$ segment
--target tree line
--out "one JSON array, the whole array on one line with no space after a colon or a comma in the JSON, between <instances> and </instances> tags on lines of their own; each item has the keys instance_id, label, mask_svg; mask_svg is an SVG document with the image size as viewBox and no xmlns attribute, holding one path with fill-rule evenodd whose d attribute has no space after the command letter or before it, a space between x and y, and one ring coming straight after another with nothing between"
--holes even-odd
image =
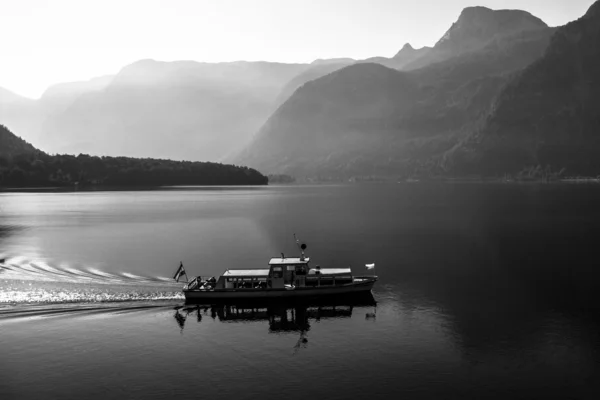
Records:
<instances>
[{"instance_id":1,"label":"tree line","mask_svg":"<svg viewBox=\"0 0 600 400\"><path fill-rule=\"evenodd\" d=\"M126 157L91 156L86 154L75 155L49 155L30 146L18 146L21 151L8 151L8 146L0 146L0 187L55 187L76 186L80 187L91 186L156 186L181 185L268 185L268 178L257 171L247 167L208 162L175 161L162 159L142 159ZM0 145L22 141L0 124ZM11 150L17 146L11 145Z\"/></svg>"}]
</instances>

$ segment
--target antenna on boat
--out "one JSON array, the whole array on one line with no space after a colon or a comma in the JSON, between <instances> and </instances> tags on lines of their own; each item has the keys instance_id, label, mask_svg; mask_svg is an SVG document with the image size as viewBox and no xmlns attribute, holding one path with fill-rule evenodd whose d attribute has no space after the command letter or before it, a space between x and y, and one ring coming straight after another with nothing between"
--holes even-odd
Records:
<instances>
[{"instance_id":1,"label":"antenna on boat","mask_svg":"<svg viewBox=\"0 0 600 400\"><path fill-rule=\"evenodd\" d=\"M305 260L305 256L304 251L307 247L307 245L303 243L301 245L300 242L296 236L296 235L294 232L294 237L295 241L301 252L301 255L300 260L303 261Z\"/></svg>"}]
</instances>

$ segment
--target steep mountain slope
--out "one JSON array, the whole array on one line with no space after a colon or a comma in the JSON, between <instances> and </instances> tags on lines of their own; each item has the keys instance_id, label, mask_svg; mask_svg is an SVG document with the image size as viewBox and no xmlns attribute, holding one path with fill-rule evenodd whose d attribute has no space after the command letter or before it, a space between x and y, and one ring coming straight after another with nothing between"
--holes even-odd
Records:
<instances>
[{"instance_id":1,"label":"steep mountain slope","mask_svg":"<svg viewBox=\"0 0 600 400\"><path fill-rule=\"evenodd\" d=\"M52 152L78 152L102 155L122 155L197 160L218 160L241 145L267 118L273 110L274 101L284 84L308 66L301 64L283 64L260 62L244 62L209 64L189 61L171 62L159 62L151 60L143 60L122 69L104 90L82 95L65 112L49 117L44 126L43 146Z\"/></svg>"},{"instance_id":2,"label":"steep mountain slope","mask_svg":"<svg viewBox=\"0 0 600 400\"><path fill-rule=\"evenodd\" d=\"M543 54L553 30L549 28L523 31L495 38L483 48L411 72L400 72L375 64L354 64L304 85L275 113L256 135L253 142L234 162L255 167L264 173L283 173L298 176L312 176L395 175L409 173L416 163L427 162L432 156L439 155L451 148L472 129L489 108L494 98L506 83L509 74L526 66Z\"/></svg>"},{"instance_id":3,"label":"steep mountain slope","mask_svg":"<svg viewBox=\"0 0 600 400\"><path fill-rule=\"evenodd\" d=\"M336 168L336 151L343 146L343 154L377 146L380 136L389 133L393 133L392 123L402 118L403 110L409 108L413 97L419 88L402 73L374 63L366 63L349 66L313 81L307 83L297 90L291 98L286 101L268 121L257 135L253 143L235 162L242 164L253 165L268 171L295 172L301 171L306 174L318 174L331 168ZM377 132L373 139L362 132Z\"/></svg>"},{"instance_id":4,"label":"steep mountain slope","mask_svg":"<svg viewBox=\"0 0 600 400\"><path fill-rule=\"evenodd\" d=\"M525 31L495 39L483 48L473 52L469 52L442 62L433 64L418 70L411 71L410 75L420 82L425 95L415 113L411 115L407 125L414 134L424 135L459 129L466 124L473 124L487 110L493 99L507 81L510 73L522 69L540 57L547 47L554 31L553 27Z\"/></svg>"},{"instance_id":5,"label":"steep mountain slope","mask_svg":"<svg viewBox=\"0 0 600 400\"><path fill-rule=\"evenodd\" d=\"M7 158L23 154L34 154L40 152L30 144L19 137L15 135L3 125L0 125L0 157Z\"/></svg>"},{"instance_id":6,"label":"steep mountain slope","mask_svg":"<svg viewBox=\"0 0 600 400\"><path fill-rule=\"evenodd\" d=\"M493 40L501 38L506 35L511 35L525 31L547 28L546 24L538 18L524 11L518 10L493 10L483 7L468 7L463 10L458 19L428 53L403 66L407 70L413 70L469 52L473 52L486 46Z\"/></svg>"},{"instance_id":7,"label":"steep mountain slope","mask_svg":"<svg viewBox=\"0 0 600 400\"><path fill-rule=\"evenodd\" d=\"M595 2L585 16L558 29L544 55L516 76L502 92L482 127L446 155L445 166L456 173L480 172L486 174L514 173L528 166L540 165L555 171L564 168L568 174L600 174L600 71L600 2Z\"/></svg>"},{"instance_id":8,"label":"steep mountain slope","mask_svg":"<svg viewBox=\"0 0 600 400\"><path fill-rule=\"evenodd\" d=\"M393 58L379 57L374 57L363 60L355 60L347 58L343 58L322 60L315 60L310 67L295 77L286 84L277 98L276 102L277 106L283 104L294 92L297 89L307 82L314 80L347 66L356 63L377 63L393 69L401 69L409 63L427 54L432 49L429 47L424 47L419 49L415 49L407 42L397 54Z\"/></svg>"}]
</instances>

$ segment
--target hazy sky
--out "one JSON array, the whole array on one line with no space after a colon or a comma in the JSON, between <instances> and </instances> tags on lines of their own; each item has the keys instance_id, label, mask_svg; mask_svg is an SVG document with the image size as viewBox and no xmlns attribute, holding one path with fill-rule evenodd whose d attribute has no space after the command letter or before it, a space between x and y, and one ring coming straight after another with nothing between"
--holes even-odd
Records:
<instances>
[{"instance_id":1,"label":"hazy sky","mask_svg":"<svg viewBox=\"0 0 600 400\"><path fill-rule=\"evenodd\" d=\"M116 73L123 66L140 59L148 58L167 61L184 59L209 62L243 60L260 60L286 62L310 62L317 58L350 57L359 59L374 56L392 56L406 41L417 47L434 44L457 18L464 6L480 5L495 9L523 9L539 17L552 26L562 25L583 15L594 0L0 0L0 86L22 95L37 98L52 83L88 79L95 76Z\"/></svg>"}]
</instances>

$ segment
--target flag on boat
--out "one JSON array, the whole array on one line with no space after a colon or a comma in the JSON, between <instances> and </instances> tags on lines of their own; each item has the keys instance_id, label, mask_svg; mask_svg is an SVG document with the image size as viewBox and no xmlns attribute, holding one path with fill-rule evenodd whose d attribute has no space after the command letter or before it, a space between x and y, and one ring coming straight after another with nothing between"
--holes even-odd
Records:
<instances>
[{"instance_id":1,"label":"flag on boat","mask_svg":"<svg viewBox=\"0 0 600 400\"><path fill-rule=\"evenodd\" d=\"M374 269L375 268L375 264L373 263L371 264L366 264L365 267L370 270L370 269Z\"/></svg>"},{"instance_id":2,"label":"flag on boat","mask_svg":"<svg viewBox=\"0 0 600 400\"><path fill-rule=\"evenodd\" d=\"M180 262L180 265L178 269L173 278L174 279L178 282L178 281L182 274L187 276L187 275L183 266L182 262Z\"/></svg>"}]
</instances>

